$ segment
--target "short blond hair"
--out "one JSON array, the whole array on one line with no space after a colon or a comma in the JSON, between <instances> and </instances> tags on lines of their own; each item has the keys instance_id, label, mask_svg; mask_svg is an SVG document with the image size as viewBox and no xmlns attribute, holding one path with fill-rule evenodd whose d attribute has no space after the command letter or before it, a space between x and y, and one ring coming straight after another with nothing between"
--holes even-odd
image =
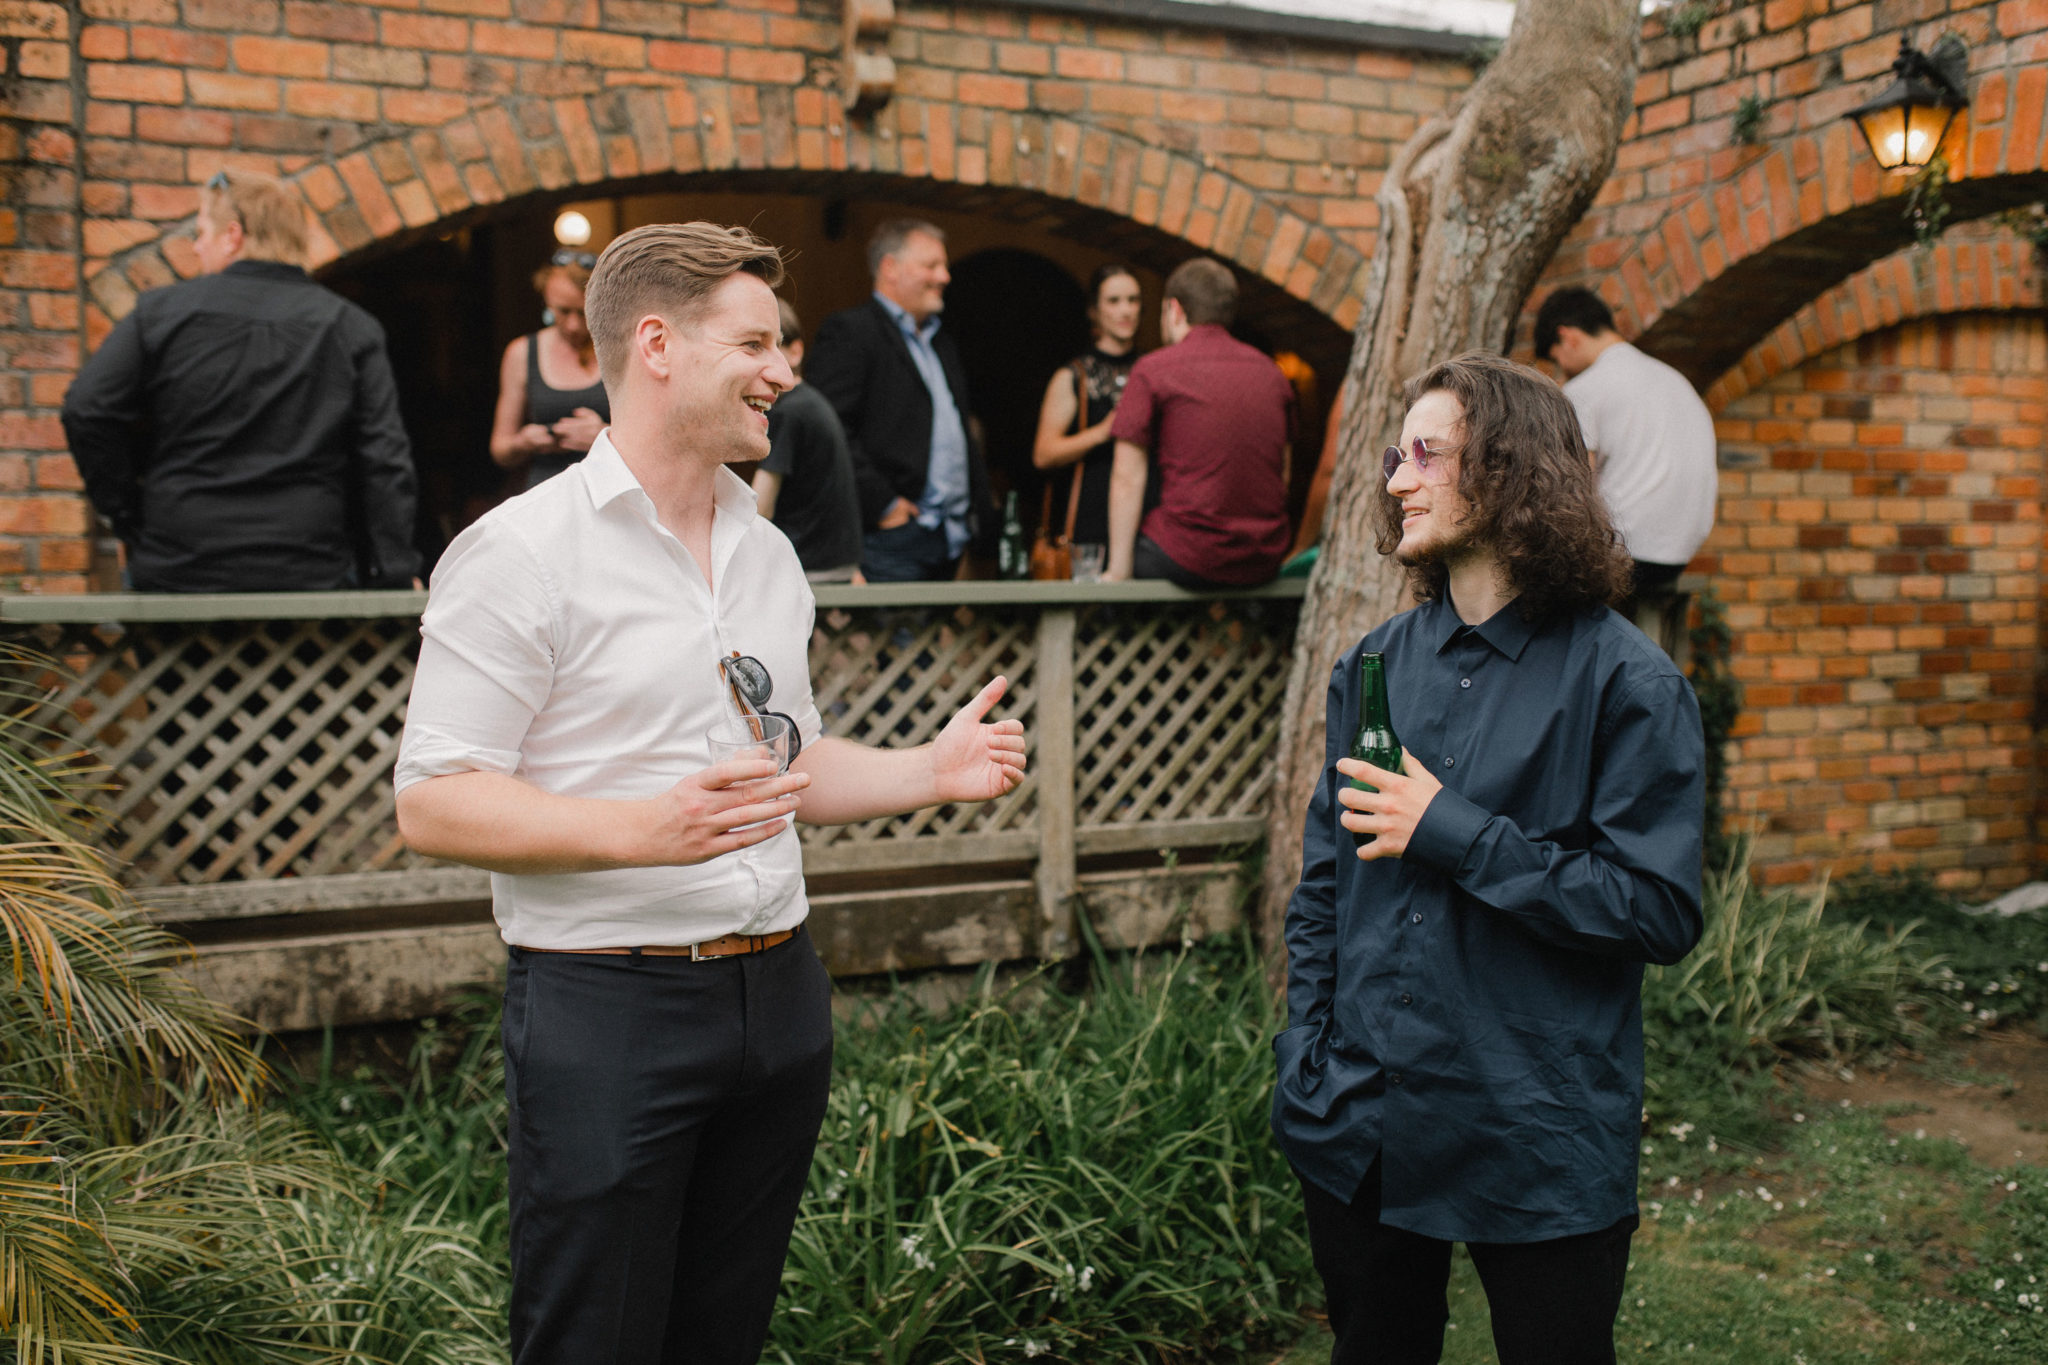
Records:
<instances>
[{"instance_id":1,"label":"short blond hair","mask_svg":"<svg viewBox=\"0 0 2048 1365\"><path fill-rule=\"evenodd\" d=\"M221 170L200 187L200 206L217 226L233 220L242 227L244 238L240 259L274 261L303 267L307 258L308 233L304 203L279 181L249 172Z\"/></svg>"},{"instance_id":2,"label":"short blond hair","mask_svg":"<svg viewBox=\"0 0 2048 1365\"><path fill-rule=\"evenodd\" d=\"M732 275L754 274L772 289L783 281L784 265L781 251L746 228L699 222L645 225L617 237L601 254L585 288L585 314L605 384L615 387L622 379L637 321L651 313L661 313L679 325L691 319L711 292Z\"/></svg>"}]
</instances>

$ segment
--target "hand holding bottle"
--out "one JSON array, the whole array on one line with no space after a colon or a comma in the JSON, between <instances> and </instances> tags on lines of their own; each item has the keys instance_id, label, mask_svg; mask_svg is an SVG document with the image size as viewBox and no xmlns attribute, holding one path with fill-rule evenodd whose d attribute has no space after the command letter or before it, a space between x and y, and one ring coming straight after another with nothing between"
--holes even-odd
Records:
<instances>
[{"instance_id":1,"label":"hand holding bottle","mask_svg":"<svg viewBox=\"0 0 2048 1365\"><path fill-rule=\"evenodd\" d=\"M1400 773L1348 756L1337 761L1337 771L1352 781L1337 791L1341 824L1359 838L1358 857L1363 861L1402 856L1428 805L1443 785L1404 749L1399 751Z\"/></svg>"}]
</instances>

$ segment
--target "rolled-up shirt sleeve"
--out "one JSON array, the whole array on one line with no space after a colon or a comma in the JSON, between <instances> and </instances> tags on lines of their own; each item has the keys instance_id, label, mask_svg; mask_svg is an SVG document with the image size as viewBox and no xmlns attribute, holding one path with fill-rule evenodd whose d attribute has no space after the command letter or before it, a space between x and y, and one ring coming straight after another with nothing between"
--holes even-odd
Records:
<instances>
[{"instance_id":1,"label":"rolled-up shirt sleeve","mask_svg":"<svg viewBox=\"0 0 2048 1365\"><path fill-rule=\"evenodd\" d=\"M539 556L518 531L502 522L480 522L459 536L438 564L421 628L422 644L394 780L397 791L432 777L472 771L514 773L528 728L550 694L554 678L559 598Z\"/></svg>"}]
</instances>

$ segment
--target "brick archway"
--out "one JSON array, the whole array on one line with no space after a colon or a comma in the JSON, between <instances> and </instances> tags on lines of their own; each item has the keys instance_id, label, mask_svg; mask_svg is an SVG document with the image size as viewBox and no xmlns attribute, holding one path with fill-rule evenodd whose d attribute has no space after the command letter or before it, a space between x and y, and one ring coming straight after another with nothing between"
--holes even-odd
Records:
<instances>
[{"instance_id":1,"label":"brick archway","mask_svg":"<svg viewBox=\"0 0 2048 1365\"><path fill-rule=\"evenodd\" d=\"M1642 72L1614 172L1549 269L1536 297L1564 283L1593 286L1630 322L1638 341L1706 389L1820 295L1912 242L1902 179L1880 171L1844 113L1880 88L1902 36L1924 51L1946 32L1960 36L1971 53L1971 106L1944 144L1952 175L1945 196L1957 224L2048 197L2048 66L2038 45L2048 11L2018 5L1984 6L1972 0L1927 0L1914 6L1839 5L1823 16L1810 6L1738 0L1693 31L1671 32L1662 11L1645 20Z\"/></svg>"},{"instance_id":2,"label":"brick archway","mask_svg":"<svg viewBox=\"0 0 2048 1365\"><path fill-rule=\"evenodd\" d=\"M1343 358L1364 285L1364 257L1356 247L1303 218L1278 198L1185 154L1061 116L963 108L951 102L904 100L886 133L847 126L824 90L702 79L685 86L627 88L558 99L512 99L474 109L435 128L405 132L305 166L289 177L311 210L315 269L335 266L507 210L514 202L618 193L651 186L866 194L974 211L1026 200L1052 230L1115 243L1135 259L1167 268L1201 249L1236 264L1247 284L1247 308L1310 330L1310 348ZM177 227L115 254L87 283L101 329L125 314L140 291L191 273L195 265Z\"/></svg>"},{"instance_id":3,"label":"brick archway","mask_svg":"<svg viewBox=\"0 0 2048 1365\"><path fill-rule=\"evenodd\" d=\"M2007 230L1973 224L1950 232L1932 250L1903 249L1868 266L1821 293L1772 330L1703 392L1708 407L1716 412L1780 375L1797 369L1807 361L1860 338L1910 321L1954 313L2038 310L2048 304L2038 253L2031 243Z\"/></svg>"}]
</instances>

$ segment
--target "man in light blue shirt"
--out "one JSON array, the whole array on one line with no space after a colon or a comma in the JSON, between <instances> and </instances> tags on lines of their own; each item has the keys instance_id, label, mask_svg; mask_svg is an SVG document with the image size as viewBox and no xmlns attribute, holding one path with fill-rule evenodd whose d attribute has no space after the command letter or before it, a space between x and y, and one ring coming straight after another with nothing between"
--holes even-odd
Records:
<instances>
[{"instance_id":1,"label":"man in light blue shirt","mask_svg":"<svg viewBox=\"0 0 2048 1365\"><path fill-rule=\"evenodd\" d=\"M806 380L835 407L848 436L864 525L863 572L872 582L951 578L985 519L987 480L969 431L964 374L954 340L940 328L944 289L949 280L943 232L931 223L901 218L878 227L867 249L875 289L868 303L832 316L819 328Z\"/></svg>"}]
</instances>

